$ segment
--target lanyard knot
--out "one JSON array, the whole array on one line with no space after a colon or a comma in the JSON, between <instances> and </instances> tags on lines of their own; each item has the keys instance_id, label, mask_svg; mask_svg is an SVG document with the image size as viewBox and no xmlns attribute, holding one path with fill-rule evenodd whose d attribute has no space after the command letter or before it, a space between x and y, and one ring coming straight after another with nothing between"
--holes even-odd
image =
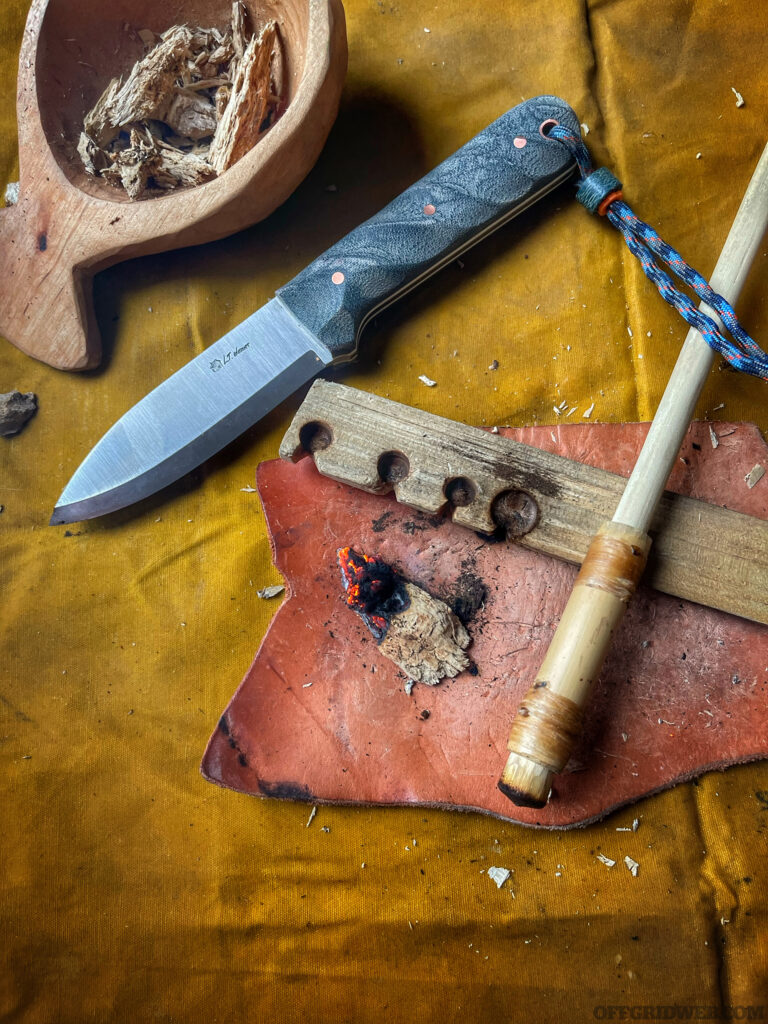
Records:
<instances>
[{"instance_id":1,"label":"lanyard knot","mask_svg":"<svg viewBox=\"0 0 768 1024\"><path fill-rule=\"evenodd\" d=\"M654 229L637 217L623 199L622 183L606 168L593 169L590 154L582 139L569 129L557 124L550 128L545 137L567 148L576 161L581 176L575 196L589 212L605 216L614 227L621 232L628 248L639 261L645 274L656 286L663 299L675 308L687 323L699 332L706 342L736 369L768 380L768 356L744 330L729 302L711 288L706 279L687 263L680 254L661 238ZM714 312L712 316L695 306L689 297L678 288L659 263L664 265L690 288Z\"/></svg>"}]
</instances>

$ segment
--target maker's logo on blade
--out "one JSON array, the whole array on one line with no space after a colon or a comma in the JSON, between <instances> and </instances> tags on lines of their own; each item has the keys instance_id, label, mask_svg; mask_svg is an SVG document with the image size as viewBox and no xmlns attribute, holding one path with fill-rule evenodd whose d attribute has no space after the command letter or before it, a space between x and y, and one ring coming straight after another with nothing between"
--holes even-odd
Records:
<instances>
[{"instance_id":1,"label":"maker's logo on blade","mask_svg":"<svg viewBox=\"0 0 768 1024\"><path fill-rule=\"evenodd\" d=\"M250 341L241 346L228 352L221 358L217 358L211 361L209 365L212 372L217 372L233 359L244 352L250 345Z\"/></svg>"}]
</instances>

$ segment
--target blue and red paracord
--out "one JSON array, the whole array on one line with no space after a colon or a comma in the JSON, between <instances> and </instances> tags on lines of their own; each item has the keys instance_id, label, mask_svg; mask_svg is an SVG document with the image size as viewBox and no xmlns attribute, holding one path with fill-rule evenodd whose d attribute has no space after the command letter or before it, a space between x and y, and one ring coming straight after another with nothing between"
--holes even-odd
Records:
<instances>
[{"instance_id":1,"label":"blue and red paracord","mask_svg":"<svg viewBox=\"0 0 768 1024\"><path fill-rule=\"evenodd\" d=\"M593 170L589 153L581 138L562 125L553 125L547 132L547 137L565 145L575 158L582 179L577 190L577 197L588 210L605 216L622 234L629 249L640 262L646 276L655 284L664 300L675 308L691 327L695 328L709 345L737 370L768 380L768 356L743 329L731 305L724 297L713 291L705 279L693 268L647 224L639 219L622 199L621 184L606 167ZM656 261L654 255L697 294L701 300L717 313L731 338L727 337L712 318L694 305L687 295L678 289L669 275L663 271Z\"/></svg>"}]
</instances>

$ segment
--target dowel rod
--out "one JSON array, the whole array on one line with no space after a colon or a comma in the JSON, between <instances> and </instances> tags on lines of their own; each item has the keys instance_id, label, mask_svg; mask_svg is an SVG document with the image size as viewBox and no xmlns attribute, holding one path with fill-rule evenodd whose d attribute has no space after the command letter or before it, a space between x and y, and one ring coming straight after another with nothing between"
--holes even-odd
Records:
<instances>
[{"instance_id":1,"label":"dowel rod","mask_svg":"<svg viewBox=\"0 0 768 1024\"><path fill-rule=\"evenodd\" d=\"M580 734L583 710L614 633L642 574L650 545L647 531L712 364L712 351L698 332L690 329L638 459L613 518L594 537L539 673L519 708L509 737L509 756L498 786L516 805L542 807L548 800L553 776L562 771ZM768 149L766 145L739 209L711 279L711 287L733 303L739 294L768 224Z\"/></svg>"}]
</instances>

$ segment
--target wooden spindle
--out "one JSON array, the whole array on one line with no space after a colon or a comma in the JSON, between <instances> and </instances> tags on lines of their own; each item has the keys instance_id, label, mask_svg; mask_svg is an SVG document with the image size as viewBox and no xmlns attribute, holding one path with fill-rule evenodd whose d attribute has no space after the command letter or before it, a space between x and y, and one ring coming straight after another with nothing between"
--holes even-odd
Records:
<instances>
[{"instance_id":1,"label":"wooden spindle","mask_svg":"<svg viewBox=\"0 0 768 1024\"><path fill-rule=\"evenodd\" d=\"M714 353L696 329L689 331L635 466L613 517L594 537L539 673L519 708L508 743L510 753L498 787L517 805L538 807L547 804L553 776L562 771L581 732L584 709L616 629L641 577L651 542L647 530L692 418L694 408L711 368ZM742 287L768 225L768 150L766 146L748 187L709 283L733 305ZM703 303L701 309L719 323L718 315Z\"/></svg>"}]
</instances>

